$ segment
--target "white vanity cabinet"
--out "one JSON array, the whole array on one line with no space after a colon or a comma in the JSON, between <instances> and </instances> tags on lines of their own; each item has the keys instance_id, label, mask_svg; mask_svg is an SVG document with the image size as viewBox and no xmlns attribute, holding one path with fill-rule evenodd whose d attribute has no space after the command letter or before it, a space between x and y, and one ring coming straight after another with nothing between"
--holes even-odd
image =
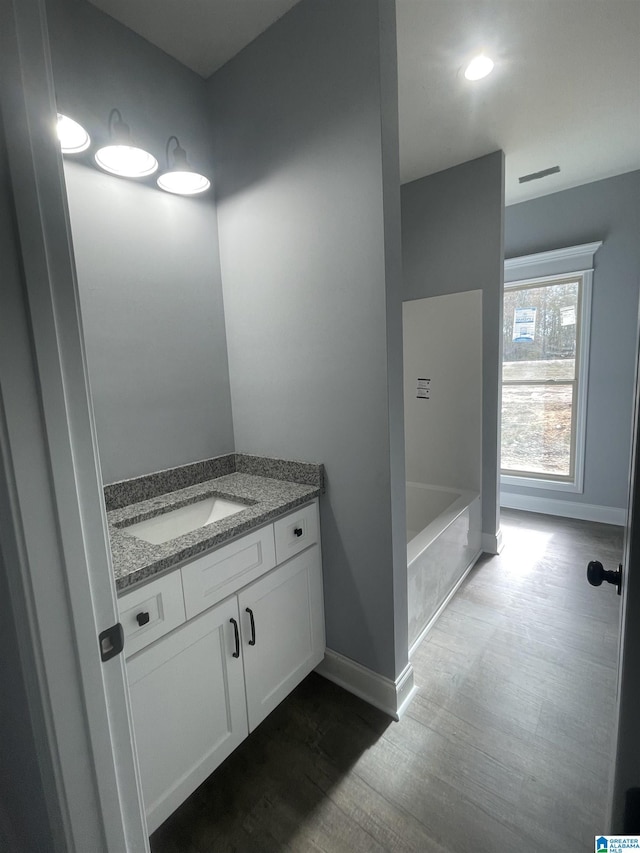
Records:
<instances>
[{"instance_id":1,"label":"white vanity cabinet","mask_svg":"<svg viewBox=\"0 0 640 853\"><path fill-rule=\"evenodd\" d=\"M239 608L242 627L243 649L249 731L253 730L324 657L324 631L322 575L319 545L314 545L238 593Z\"/></svg>"},{"instance_id":2,"label":"white vanity cabinet","mask_svg":"<svg viewBox=\"0 0 640 853\"><path fill-rule=\"evenodd\" d=\"M235 640L232 619L238 620L237 599L233 597L207 611L128 660L127 669L133 715L135 740L142 780L143 797L149 832L153 832L242 741L248 732L242 658L234 658Z\"/></svg>"},{"instance_id":3,"label":"white vanity cabinet","mask_svg":"<svg viewBox=\"0 0 640 853\"><path fill-rule=\"evenodd\" d=\"M119 597L120 614L133 626L132 647L125 646L136 745L149 833L153 832L323 658L325 649L324 616L317 500L271 524L237 539L176 570ZM296 541L305 541L287 548L284 563L275 552L279 532L299 530L304 520L304 535L290 533ZM139 616L143 623L157 625L148 632L149 644L141 648L145 634L137 629ZM155 604L147 623L147 604ZM174 614L171 620L162 620L163 612Z\"/></svg>"}]
</instances>

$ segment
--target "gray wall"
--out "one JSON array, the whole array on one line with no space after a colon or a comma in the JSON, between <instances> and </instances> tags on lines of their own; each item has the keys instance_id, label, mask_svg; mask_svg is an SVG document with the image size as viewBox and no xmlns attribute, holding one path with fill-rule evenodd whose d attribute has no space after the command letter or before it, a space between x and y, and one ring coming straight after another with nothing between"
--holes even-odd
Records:
<instances>
[{"instance_id":1,"label":"gray wall","mask_svg":"<svg viewBox=\"0 0 640 853\"><path fill-rule=\"evenodd\" d=\"M389 422L389 442L393 568L393 584L396 675L401 672L407 661L408 637L408 605L405 465L404 434L403 368L402 287L402 257L398 106L398 68L395 0L378 0L380 38L379 62L380 66L380 94L384 247L386 286L387 402Z\"/></svg>"},{"instance_id":2,"label":"gray wall","mask_svg":"<svg viewBox=\"0 0 640 853\"><path fill-rule=\"evenodd\" d=\"M631 423L638 330L638 300L640 284L640 170L507 207L505 214L505 253L507 258L600 240L604 242L595 256L591 331L584 485L584 494L564 494L558 491L502 487L505 493L524 493L538 497L609 507L626 507L631 439Z\"/></svg>"},{"instance_id":3,"label":"gray wall","mask_svg":"<svg viewBox=\"0 0 640 853\"><path fill-rule=\"evenodd\" d=\"M406 184L402 186L403 297L404 301L472 290L482 290L483 368L482 461L482 532L491 538L499 529L498 451L499 443L499 389L502 303L503 255L504 155L498 150L492 154Z\"/></svg>"},{"instance_id":4,"label":"gray wall","mask_svg":"<svg viewBox=\"0 0 640 853\"><path fill-rule=\"evenodd\" d=\"M104 482L111 482L234 450L214 193L191 199L165 194L156 188L154 179L140 183L104 174L90 164L89 157L66 161L65 167L88 362ZM164 147L169 136L176 134L193 164L213 177L205 81L83 0L47 0L53 68L59 109L82 122L97 143L104 134L110 109L117 106L138 142L156 155L162 169L165 163Z\"/></svg>"},{"instance_id":5,"label":"gray wall","mask_svg":"<svg viewBox=\"0 0 640 853\"><path fill-rule=\"evenodd\" d=\"M402 441L400 259L397 112L395 9L390 0L373 3L368 0L304 0L210 79L220 238L236 445L256 453L323 461L329 486L321 507L327 638L328 647L393 679L407 662L406 560Z\"/></svg>"}]
</instances>

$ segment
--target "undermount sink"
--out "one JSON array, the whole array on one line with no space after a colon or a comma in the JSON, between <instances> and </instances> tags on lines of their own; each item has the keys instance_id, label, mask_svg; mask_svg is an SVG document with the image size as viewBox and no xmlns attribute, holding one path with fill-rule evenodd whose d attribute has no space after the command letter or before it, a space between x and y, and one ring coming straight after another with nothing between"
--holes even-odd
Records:
<instances>
[{"instance_id":1,"label":"undermount sink","mask_svg":"<svg viewBox=\"0 0 640 853\"><path fill-rule=\"evenodd\" d=\"M240 503L217 496L213 496L199 501L130 525L125 525L121 528L140 539L153 544L160 544L237 513L247 508L247 504Z\"/></svg>"}]
</instances>

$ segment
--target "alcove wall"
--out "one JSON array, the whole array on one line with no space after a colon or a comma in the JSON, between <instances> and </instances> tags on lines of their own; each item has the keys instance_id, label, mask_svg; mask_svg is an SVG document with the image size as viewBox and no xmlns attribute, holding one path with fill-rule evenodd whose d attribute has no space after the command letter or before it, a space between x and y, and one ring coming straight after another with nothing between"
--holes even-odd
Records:
<instances>
[{"instance_id":1,"label":"alcove wall","mask_svg":"<svg viewBox=\"0 0 640 853\"><path fill-rule=\"evenodd\" d=\"M405 456L407 481L477 491L481 490L482 370L482 290L464 292L408 301L403 304L404 358Z\"/></svg>"}]
</instances>

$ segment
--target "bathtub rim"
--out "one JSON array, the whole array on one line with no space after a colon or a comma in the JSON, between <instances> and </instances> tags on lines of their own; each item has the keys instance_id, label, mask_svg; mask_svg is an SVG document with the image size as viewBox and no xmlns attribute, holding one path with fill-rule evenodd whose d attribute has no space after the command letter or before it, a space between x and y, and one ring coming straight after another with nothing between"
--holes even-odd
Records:
<instances>
[{"instance_id":1,"label":"bathtub rim","mask_svg":"<svg viewBox=\"0 0 640 853\"><path fill-rule=\"evenodd\" d=\"M417 489L426 489L454 494L459 496L449 506L407 543L407 566L409 567L476 499L481 497L479 491L440 486L429 484L406 481L406 487L413 487Z\"/></svg>"}]
</instances>

